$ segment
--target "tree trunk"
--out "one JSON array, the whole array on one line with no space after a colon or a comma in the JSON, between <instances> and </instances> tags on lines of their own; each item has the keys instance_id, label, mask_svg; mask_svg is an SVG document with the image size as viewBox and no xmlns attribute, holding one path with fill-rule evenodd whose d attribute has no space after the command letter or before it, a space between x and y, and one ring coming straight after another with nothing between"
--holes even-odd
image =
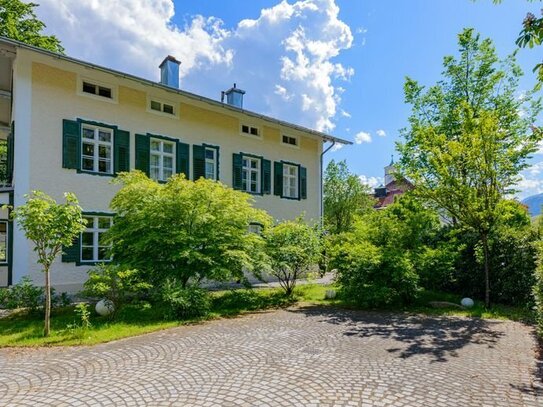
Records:
<instances>
[{"instance_id":1,"label":"tree trunk","mask_svg":"<svg viewBox=\"0 0 543 407\"><path fill-rule=\"evenodd\" d=\"M50 274L49 269L47 266L44 271L45 271L45 313L44 336L48 337L50 333L50 314L51 310L50 279Z\"/></svg>"},{"instance_id":2,"label":"tree trunk","mask_svg":"<svg viewBox=\"0 0 543 407\"><path fill-rule=\"evenodd\" d=\"M484 257L485 284L485 307L490 308L490 285L489 272L490 274L489 265L489 256L488 235L484 234L480 237L482 238Z\"/></svg>"}]
</instances>

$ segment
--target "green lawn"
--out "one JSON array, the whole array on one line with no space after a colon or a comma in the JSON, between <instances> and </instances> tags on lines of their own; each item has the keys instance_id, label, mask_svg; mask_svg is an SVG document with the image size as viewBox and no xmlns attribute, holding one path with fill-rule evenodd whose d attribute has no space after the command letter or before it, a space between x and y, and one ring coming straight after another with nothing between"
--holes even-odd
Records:
<instances>
[{"instance_id":1,"label":"green lawn","mask_svg":"<svg viewBox=\"0 0 543 407\"><path fill-rule=\"evenodd\" d=\"M51 322L51 337L42 338L43 321L41 316L20 312L9 317L0 319L0 347L19 346L91 345L142 334L186 324L201 322L202 320L173 321L165 319L165 309L145 303L123 307L113 321L107 318L98 316L93 313L91 318L92 328L85 330L67 328L77 320L72 307L54 310ZM242 289L213 292L213 304L211 313L204 319L210 319L235 316L247 312L283 307L294 304L330 306L345 308L356 308L340 299L324 300L325 290L335 287L309 284L297 287L293 299L285 298L280 289ZM461 310L453 308L437 309L428 306L429 301L446 301L459 303L460 297L448 294L423 292L411 307L388 309L388 311L399 311L432 315L450 315L519 320L531 322L531 316L528 310L498 305L487 311L479 301L472 310Z\"/></svg>"}]
</instances>

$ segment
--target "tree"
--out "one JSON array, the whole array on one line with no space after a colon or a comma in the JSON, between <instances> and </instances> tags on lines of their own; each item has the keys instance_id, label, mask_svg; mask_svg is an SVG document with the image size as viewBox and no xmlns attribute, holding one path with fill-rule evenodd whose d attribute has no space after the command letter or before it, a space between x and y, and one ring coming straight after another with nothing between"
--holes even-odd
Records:
<instances>
[{"instance_id":1,"label":"tree","mask_svg":"<svg viewBox=\"0 0 543 407\"><path fill-rule=\"evenodd\" d=\"M214 181L203 179L193 182L180 175L171 177L166 183L155 182L138 171L119 175L115 180L123 185L111 202L111 207L116 213L113 224L107 234L107 240L111 245L111 251L116 263L138 270L148 276L146 280L157 287L167 279L176 279L184 289L191 284L198 285L203 279L220 281L234 278L243 279L243 269L250 270L259 269L265 260L262 249L263 241L260 235L248 231L250 223L255 222L267 227L270 222L269 216L263 211L253 208L251 196Z\"/></svg>"},{"instance_id":2,"label":"tree","mask_svg":"<svg viewBox=\"0 0 543 407\"><path fill-rule=\"evenodd\" d=\"M44 336L48 336L50 331L51 293L50 273L52 265L58 255L62 252L62 248L72 246L74 240L85 228L85 221L82 216L82 210L75 195L71 193L64 193L66 203L60 205L52 198L40 191L33 191L31 195L26 196L27 202L12 212L12 217L24 232L27 239L33 242L35 251L38 258L37 262L42 265L42 270L45 275L45 317Z\"/></svg>"},{"instance_id":3,"label":"tree","mask_svg":"<svg viewBox=\"0 0 543 407\"><path fill-rule=\"evenodd\" d=\"M25 3L19 0L0 0L0 36L6 37L58 53L64 53L64 49L61 45L60 40L53 35L47 36L40 32L46 27L44 23L37 18L33 10L39 5L35 3Z\"/></svg>"},{"instance_id":4,"label":"tree","mask_svg":"<svg viewBox=\"0 0 543 407\"><path fill-rule=\"evenodd\" d=\"M266 247L266 251L270 258L271 268L271 274L278 278L280 285L284 289L287 296L291 296L296 284L297 280L303 276L310 268L318 263L320 255L320 243L318 231L313 227L307 224L301 218L294 221L284 221L268 229L265 233Z\"/></svg>"},{"instance_id":5,"label":"tree","mask_svg":"<svg viewBox=\"0 0 543 407\"><path fill-rule=\"evenodd\" d=\"M459 36L459 59L449 56L444 58L444 79L427 90L409 77L405 80L405 101L412 105L412 113L409 119L410 126L401 132L404 141L397 146L401 154L400 166L402 173L416 185L413 193L445 211L450 218L478 234L484 251L485 285L485 304L490 305L489 237L496 224L504 196L513 192L520 171L526 168L526 161L535 150L543 135L533 124L537 115L541 110L540 101L533 98L533 92L527 92L518 98L518 80L522 73L513 55L500 62L490 39L483 40L471 29L465 29Z\"/></svg>"},{"instance_id":6,"label":"tree","mask_svg":"<svg viewBox=\"0 0 543 407\"><path fill-rule=\"evenodd\" d=\"M324 184L324 221L326 229L335 234L347 231L352 228L355 217L372 209L375 201L372 197L370 188L362 183L357 175L349 172L346 162L342 161L337 164L333 159L328 165L325 173Z\"/></svg>"}]
</instances>

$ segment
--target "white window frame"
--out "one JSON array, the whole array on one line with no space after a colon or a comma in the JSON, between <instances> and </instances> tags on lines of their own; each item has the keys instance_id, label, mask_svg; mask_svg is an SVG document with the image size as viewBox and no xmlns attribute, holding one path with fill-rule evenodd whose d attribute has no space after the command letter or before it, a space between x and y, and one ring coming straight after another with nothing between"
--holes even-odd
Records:
<instances>
[{"instance_id":1,"label":"white window frame","mask_svg":"<svg viewBox=\"0 0 543 407\"><path fill-rule=\"evenodd\" d=\"M298 165L291 164L287 163L283 163L283 186L282 197L287 198L295 199L299 199L300 194L299 187L299 183L300 169ZM294 180L294 190L291 186L291 180ZM295 170L294 174L289 173L291 169Z\"/></svg>"},{"instance_id":2,"label":"white window frame","mask_svg":"<svg viewBox=\"0 0 543 407\"><path fill-rule=\"evenodd\" d=\"M217 176L218 168L218 163L217 158L218 150L217 148L204 146L205 169L205 178L208 179L215 180L215 182L218 178ZM213 177L208 177L208 173L207 168L208 164L211 164L213 167ZM207 152L208 150L213 152L213 159L208 158L207 156Z\"/></svg>"},{"instance_id":3,"label":"white window frame","mask_svg":"<svg viewBox=\"0 0 543 407\"><path fill-rule=\"evenodd\" d=\"M262 140L262 131L260 127L253 124L247 123L241 123L240 126L240 134L245 137L247 137L253 139L257 139ZM257 133L256 135L251 133L251 129L256 129ZM249 132L245 132L243 131L243 127L248 127Z\"/></svg>"},{"instance_id":4,"label":"white window frame","mask_svg":"<svg viewBox=\"0 0 543 407\"><path fill-rule=\"evenodd\" d=\"M160 138L151 137L150 142L150 172L151 178L157 181L161 181L165 182L168 178L164 178L164 157L170 157L172 160L172 175L176 174L176 142L172 140L168 140ZM155 179L152 175L151 176L153 167L152 162L152 156L159 156L158 173L159 177ZM172 153L164 152L164 146L166 144L172 145ZM151 146L153 142L158 142L161 148L157 151L152 149Z\"/></svg>"},{"instance_id":5,"label":"white window frame","mask_svg":"<svg viewBox=\"0 0 543 407\"><path fill-rule=\"evenodd\" d=\"M295 135L290 134L281 132L281 134L280 141L281 145L286 146L292 148L299 149L300 147L300 137ZM285 137L292 138L296 140L296 144L295 145L288 143L284 142L283 139Z\"/></svg>"},{"instance_id":6,"label":"white window frame","mask_svg":"<svg viewBox=\"0 0 543 407\"><path fill-rule=\"evenodd\" d=\"M262 159L260 158L244 155L243 154L242 159L242 190L249 193L254 194L260 194L262 189L261 180L262 163ZM252 191L251 188L252 183L251 178L251 173L256 173L256 191ZM252 168L251 165L252 162L256 162L257 164L256 168ZM246 161L248 165L245 165ZM245 182L245 187L243 184Z\"/></svg>"},{"instance_id":7,"label":"white window frame","mask_svg":"<svg viewBox=\"0 0 543 407\"><path fill-rule=\"evenodd\" d=\"M78 95L90 98L97 100L111 103L118 104L118 86L113 84L86 77L80 76L78 78L78 84L77 93ZM96 94L85 92L83 90L83 83L86 82L93 85L98 87L102 87L111 89L111 98L110 98Z\"/></svg>"},{"instance_id":8,"label":"white window frame","mask_svg":"<svg viewBox=\"0 0 543 407\"><path fill-rule=\"evenodd\" d=\"M9 238L10 240L9 231L9 222L6 220L0 220L0 224L4 224L5 226L5 233L3 241L3 243L1 237L0 240L0 246L4 247L5 259L0 259L0 264L5 264L9 263ZM2 236L1 234L0 232L0 236Z\"/></svg>"},{"instance_id":9,"label":"white window frame","mask_svg":"<svg viewBox=\"0 0 543 407\"><path fill-rule=\"evenodd\" d=\"M100 248L109 248L109 246L100 246L99 243L100 235L106 232L112 225L112 215L102 215L86 214L82 213L84 218L92 218L92 225L87 223L85 231L82 232L80 236L80 252L79 257L82 264L88 263L105 262L110 262L112 258L104 259L100 259L99 257ZM93 238L93 242L92 246L84 245L83 242L83 234L92 232ZM92 259L83 259L83 249L88 247L92 247L93 251ZM100 219L108 219L110 224L108 228L100 228L99 225Z\"/></svg>"},{"instance_id":10,"label":"white window frame","mask_svg":"<svg viewBox=\"0 0 543 407\"><path fill-rule=\"evenodd\" d=\"M147 112L162 116L164 117L175 118L177 119L179 116L179 104L170 100L160 98L149 95L147 95L147 109L146 107ZM173 113L164 112L164 106L165 104L173 107ZM156 110L151 108L151 102L160 103L160 110Z\"/></svg>"},{"instance_id":11,"label":"white window frame","mask_svg":"<svg viewBox=\"0 0 543 407\"><path fill-rule=\"evenodd\" d=\"M262 235L263 229L263 225L259 223L253 222L251 222L248 227L248 231L249 233L253 233L258 235Z\"/></svg>"},{"instance_id":12,"label":"white window frame","mask_svg":"<svg viewBox=\"0 0 543 407\"><path fill-rule=\"evenodd\" d=\"M85 123L81 123L81 171L99 174L112 175L114 170L114 129L107 127L103 127ZM99 154L99 150L100 146L109 147L110 151L110 157L109 159L110 167L108 172L99 171L99 163L101 160ZM93 144L94 152L92 157L93 161L93 169L91 170L83 167L83 161L86 157L88 160L91 156L84 155L84 144ZM109 142L99 140L99 131L110 133L111 137ZM92 139L85 138L83 135L85 129L93 130L94 134L94 138Z\"/></svg>"}]
</instances>

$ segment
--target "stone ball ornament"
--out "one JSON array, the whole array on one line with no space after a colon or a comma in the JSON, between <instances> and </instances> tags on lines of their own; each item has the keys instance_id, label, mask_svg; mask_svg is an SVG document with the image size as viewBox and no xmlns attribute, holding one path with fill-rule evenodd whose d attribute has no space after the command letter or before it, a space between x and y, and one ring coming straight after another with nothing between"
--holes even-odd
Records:
<instances>
[{"instance_id":1,"label":"stone ball ornament","mask_svg":"<svg viewBox=\"0 0 543 407\"><path fill-rule=\"evenodd\" d=\"M474 302L473 299L466 297L461 300L461 305L466 308L470 308L474 306Z\"/></svg>"},{"instance_id":2,"label":"stone ball ornament","mask_svg":"<svg viewBox=\"0 0 543 407\"><path fill-rule=\"evenodd\" d=\"M107 299L103 299L99 301L98 302L95 307L96 313L100 315L101 316L106 316L110 315L115 311L115 307L112 301Z\"/></svg>"}]
</instances>

